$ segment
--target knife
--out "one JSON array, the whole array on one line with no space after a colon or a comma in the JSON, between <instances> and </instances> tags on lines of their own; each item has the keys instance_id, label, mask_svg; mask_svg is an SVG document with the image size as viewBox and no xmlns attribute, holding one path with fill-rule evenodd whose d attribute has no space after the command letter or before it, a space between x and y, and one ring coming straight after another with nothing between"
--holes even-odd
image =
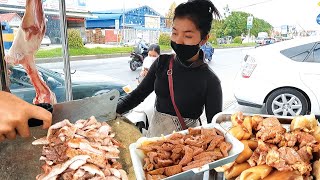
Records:
<instances>
[{"instance_id":1,"label":"knife","mask_svg":"<svg viewBox=\"0 0 320 180\"><path fill-rule=\"evenodd\" d=\"M80 119L87 119L92 116L95 116L96 119L101 122L116 119L116 108L120 93L116 90L112 90L102 95L100 95L86 98L82 99L65 102L59 103L53 105L51 110L49 106L43 107L52 112L52 124L68 119L72 123L73 123ZM42 125L42 121L34 119L29 119L29 125L30 127Z\"/></svg>"}]
</instances>

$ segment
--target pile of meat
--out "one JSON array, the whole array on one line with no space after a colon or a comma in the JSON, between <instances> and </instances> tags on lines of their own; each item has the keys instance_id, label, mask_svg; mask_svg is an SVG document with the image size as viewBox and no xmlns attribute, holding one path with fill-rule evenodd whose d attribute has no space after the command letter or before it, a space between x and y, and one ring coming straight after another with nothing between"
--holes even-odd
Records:
<instances>
[{"instance_id":1,"label":"pile of meat","mask_svg":"<svg viewBox=\"0 0 320 180\"><path fill-rule=\"evenodd\" d=\"M145 169L147 179L160 179L180 173L195 168L200 167L204 165L227 156L232 147L231 143L225 141L224 134L215 128L205 129L188 128L188 134L186 135L179 133L175 133L166 138L162 140L153 141L142 144L139 148L144 152L146 156L144 159L145 164L143 168Z\"/></svg>"},{"instance_id":2,"label":"pile of meat","mask_svg":"<svg viewBox=\"0 0 320 180\"><path fill-rule=\"evenodd\" d=\"M93 116L86 120L78 120L74 125L67 120L62 121L51 126L48 131L47 137L42 138L35 141L32 143L35 145L43 144L44 146L40 160L46 161L42 168L45 173L37 175L37 179L42 180L51 179L63 179L67 180L78 179L89 179L93 180L106 179L110 179L114 180L119 179L128 179L126 172L122 169L122 165L117 161L120 152L118 148L122 146L118 141L114 139L115 133L113 133L111 127L105 122L99 123Z\"/></svg>"},{"instance_id":3,"label":"pile of meat","mask_svg":"<svg viewBox=\"0 0 320 180\"><path fill-rule=\"evenodd\" d=\"M245 148L243 152L237 157L236 161L217 170L224 171L226 179L231 179L237 177L241 179L260 179L273 177L280 178L276 176L282 174L287 178L292 177L297 178L312 179L312 167L313 153L320 153L320 128L317 121L314 116L300 116L293 119L290 126L288 124L288 132L282 125L277 118L273 117L264 118L260 116L245 116L240 112L234 114L231 119L233 126L229 132L232 134L244 144ZM315 177L320 178L320 176L313 173ZM320 167L314 167L317 169Z\"/></svg>"}]
</instances>

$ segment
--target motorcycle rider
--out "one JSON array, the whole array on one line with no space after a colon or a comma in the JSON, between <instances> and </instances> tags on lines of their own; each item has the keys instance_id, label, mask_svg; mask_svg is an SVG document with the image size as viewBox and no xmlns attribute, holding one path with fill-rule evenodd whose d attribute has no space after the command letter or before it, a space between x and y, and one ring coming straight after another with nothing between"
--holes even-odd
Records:
<instances>
[{"instance_id":1,"label":"motorcycle rider","mask_svg":"<svg viewBox=\"0 0 320 180\"><path fill-rule=\"evenodd\" d=\"M157 44L151 44L149 47L148 52L148 56L144 59L142 67L142 69L138 78L138 83L140 83L147 74L149 70L149 69L154 61L160 56L160 46Z\"/></svg>"}]
</instances>

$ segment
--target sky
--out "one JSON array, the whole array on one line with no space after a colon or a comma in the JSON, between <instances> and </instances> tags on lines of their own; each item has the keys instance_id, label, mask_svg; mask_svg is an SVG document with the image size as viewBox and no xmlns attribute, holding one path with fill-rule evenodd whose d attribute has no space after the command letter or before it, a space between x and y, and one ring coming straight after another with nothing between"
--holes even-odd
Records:
<instances>
[{"instance_id":1,"label":"sky","mask_svg":"<svg viewBox=\"0 0 320 180\"><path fill-rule=\"evenodd\" d=\"M243 11L251 14L255 17L266 20L268 22L273 26L277 28L283 25L295 25L298 29L313 30L320 30L320 26L316 22L316 18L320 13L320 7L318 4L320 0L211 0L223 15L223 8L228 4L230 11ZM147 5L163 15L167 12L171 4L175 1L177 5L188 0L87 0L87 7L89 11L106 10L114 9L131 8L138 7L143 5Z\"/></svg>"}]
</instances>

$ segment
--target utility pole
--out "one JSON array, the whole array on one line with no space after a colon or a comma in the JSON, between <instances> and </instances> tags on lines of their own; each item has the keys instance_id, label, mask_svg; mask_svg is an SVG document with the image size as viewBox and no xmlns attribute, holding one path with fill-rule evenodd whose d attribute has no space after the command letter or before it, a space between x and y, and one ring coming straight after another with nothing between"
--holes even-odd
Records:
<instances>
[{"instance_id":1,"label":"utility pole","mask_svg":"<svg viewBox=\"0 0 320 180\"><path fill-rule=\"evenodd\" d=\"M122 29L123 27L122 35L123 43L125 43L125 0L123 0L123 13L122 17L123 15L122 20Z\"/></svg>"},{"instance_id":2,"label":"utility pole","mask_svg":"<svg viewBox=\"0 0 320 180\"><path fill-rule=\"evenodd\" d=\"M252 14L250 14L247 19L247 23L248 35L248 44L250 41L250 31L253 25L253 18Z\"/></svg>"}]
</instances>

